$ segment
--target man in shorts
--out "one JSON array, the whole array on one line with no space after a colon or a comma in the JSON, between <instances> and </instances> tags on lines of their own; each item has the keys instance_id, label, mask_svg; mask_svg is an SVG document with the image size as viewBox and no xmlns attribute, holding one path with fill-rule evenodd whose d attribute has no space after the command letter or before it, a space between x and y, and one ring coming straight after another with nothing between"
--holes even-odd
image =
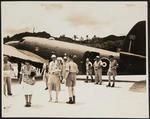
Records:
<instances>
[{"instance_id":1,"label":"man in shorts","mask_svg":"<svg viewBox=\"0 0 150 119\"><path fill-rule=\"evenodd\" d=\"M77 64L73 61L73 57L71 54L69 57L68 55L68 60L66 64L66 71L65 76L63 80L66 80L66 85L68 88L69 97L69 101L65 103L70 104L75 104L75 93L74 88L76 84L76 76L79 71L78 68Z\"/></svg>"},{"instance_id":2,"label":"man in shorts","mask_svg":"<svg viewBox=\"0 0 150 119\"><path fill-rule=\"evenodd\" d=\"M110 55L109 57L110 61L109 68L107 73L108 77L108 83L107 87L112 87L114 87L115 85L115 78L117 74L117 70L118 66L117 60L113 57L115 56ZM112 86L111 85L111 75L113 78L113 82Z\"/></svg>"},{"instance_id":3,"label":"man in shorts","mask_svg":"<svg viewBox=\"0 0 150 119\"><path fill-rule=\"evenodd\" d=\"M95 84L96 84L102 85L102 61L100 60L100 56L96 56L96 62L95 60L94 65L95 79Z\"/></svg>"}]
</instances>

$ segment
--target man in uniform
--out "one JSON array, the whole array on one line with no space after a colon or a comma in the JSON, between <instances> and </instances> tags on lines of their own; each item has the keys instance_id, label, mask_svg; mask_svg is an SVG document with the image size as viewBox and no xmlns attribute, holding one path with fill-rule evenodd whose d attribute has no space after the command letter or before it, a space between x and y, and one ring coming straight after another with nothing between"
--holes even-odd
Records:
<instances>
[{"instance_id":1,"label":"man in uniform","mask_svg":"<svg viewBox=\"0 0 150 119\"><path fill-rule=\"evenodd\" d=\"M76 84L76 74L79 72L77 64L73 61L73 57L71 54L68 58L68 60L66 66L66 71L65 76L63 80L66 80L66 85L68 88L69 97L69 101L65 103L70 104L75 104L75 93L74 88Z\"/></svg>"},{"instance_id":2,"label":"man in uniform","mask_svg":"<svg viewBox=\"0 0 150 119\"><path fill-rule=\"evenodd\" d=\"M60 72L59 65L57 59L56 60L56 55L53 54L51 57L52 60L49 64L49 68L48 73L49 71L48 85L49 95L50 97L49 101L52 101L52 91L54 90L56 93L56 98L55 102L57 103L58 101L58 94L60 90L60 76L59 78L60 74L59 76Z\"/></svg>"},{"instance_id":3,"label":"man in uniform","mask_svg":"<svg viewBox=\"0 0 150 119\"><path fill-rule=\"evenodd\" d=\"M86 78L85 82L88 83L89 74L91 77L91 82L94 82L92 74L92 64L89 59L90 58L86 58Z\"/></svg>"},{"instance_id":4,"label":"man in uniform","mask_svg":"<svg viewBox=\"0 0 150 119\"><path fill-rule=\"evenodd\" d=\"M109 68L107 73L108 77L108 83L107 87L110 87L111 86L111 87L114 87L115 85L115 77L117 74L117 69L118 65L117 60L113 57L115 56L110 55L109 57L110 61ZM113 77L113 84L111 85L111 76Z\"/></svg>"},{"instance_id":5,"label":"man in uniform","mask_svg":"<svg viewBox=\"0 0 150 119\"><path fill-rule=\"evenodd\" d=\"M96 62L95 60L94 65L95 79L95 84L96 84L102 85L102 61L100 60L100 56L96 56Z\"/></svg>"},{"instance_id":6,"label":"man in uniform","mask_svg":"<svg viewBox=\"0 0 150 119\"><path fill-rule=\"evenodd\" d=\"M6 55L4 58L4 68L3 66L4 70L3 68L4 74L4 94L6 95L12 96L10 95L12 95L11 88L11 74L14 69L13 68L10 62L9 63L9 59ZM6 87L7 89L7 95L6 93Z\"/></svg>"}]
</instances>

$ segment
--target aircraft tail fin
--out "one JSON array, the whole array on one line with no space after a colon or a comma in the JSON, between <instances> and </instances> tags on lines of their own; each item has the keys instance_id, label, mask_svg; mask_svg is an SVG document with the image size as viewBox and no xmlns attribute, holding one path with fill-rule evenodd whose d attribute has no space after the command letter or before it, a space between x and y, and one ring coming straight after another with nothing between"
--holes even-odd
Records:
<instances>
[{"instance_id":1,"label":"aircraft tail fin","mask_svg":"<svg viewBox=\"0 0 150 119\"><path fill-rule=\"evenodd\" d=\"M124 41L124 44L122 50L123 52L127 52L139 55L141 55L145 56L146 54L146 21L141 21L139 22L133 26L133 27L129 32L126 37Z\"/></svg>"}]
</instances>

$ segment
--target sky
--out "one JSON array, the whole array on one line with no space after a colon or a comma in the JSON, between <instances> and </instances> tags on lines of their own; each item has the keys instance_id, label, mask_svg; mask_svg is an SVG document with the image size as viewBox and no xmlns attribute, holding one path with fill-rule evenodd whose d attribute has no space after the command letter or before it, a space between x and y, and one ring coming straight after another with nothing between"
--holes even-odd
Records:
<instances>
[{"instance_id":1,"label":"sky","mask_svg":"<svg viewBox=\"0 0 150 119\"><path fill-rule=\"evenodd\" d=\"M59 36L64 34L66 36L73 37L73 35L77 35L79 37L83 37L85 38L88 34L90 38L94 35L101 37L105 37L112 34L117 36L126 35L133 26L138 22L142 20L147 20L147 2L55 2L22 2L18 2L15 1L11 2L2 2L1 6L2 20L2 33L3 37L8 36L12 36L17 33L26 32L34 32L40 32L45 31L49 33L53 36Z\"/></svg>"}]
</instances>

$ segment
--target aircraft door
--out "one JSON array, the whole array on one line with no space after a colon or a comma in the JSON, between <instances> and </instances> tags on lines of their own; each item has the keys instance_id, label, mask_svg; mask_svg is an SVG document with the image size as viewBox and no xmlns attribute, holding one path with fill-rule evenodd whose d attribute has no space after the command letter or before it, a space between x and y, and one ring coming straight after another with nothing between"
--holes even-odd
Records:
<instances>
[{"instance_id":1,"label":"aircraft door","mask_svg":"<svg viewBox=\"0 0 150 119\"><path fill-rule=\"evenodd\" d=\"M87 51L88 52L85 52L82 59L83 59L82 68L83 73L85 74L86 72L86 64L85 66L86 62L86 58L90 58L89 59L92 63L93 64L94 64L95 58L98 54L99 56L99 53ZM93 71L94 73L94 69L93 67Z\"/></svg>"}]
</instances>

